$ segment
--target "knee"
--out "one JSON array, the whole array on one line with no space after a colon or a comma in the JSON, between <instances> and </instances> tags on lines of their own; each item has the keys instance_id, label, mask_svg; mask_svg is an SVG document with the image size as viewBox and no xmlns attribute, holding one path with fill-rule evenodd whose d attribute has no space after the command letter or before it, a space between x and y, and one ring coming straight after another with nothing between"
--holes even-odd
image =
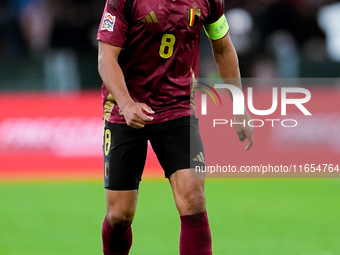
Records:
<instances>
[{"instance_id":1,"label":"knee","mask_svg":"<svg viewBox=\"0 0 340 255\"><path fill-rule=\"evenodd\" d=\"M123 210L111 209L110 211L109 209L106 215L106 218L110 225L114 228L125 228L131 225L132 222L134 217L134 210Z\"/></svg>"},{"instance_id":2,"label":"knee","mask_svg":"<svg viewBox=\"0 0 340 255\"><path fill-rule=\"evenodd\" d=\"M192 204L192 206L197 207L198 207L198 210L200 210L199 208L203 206L205 207L205 196L203 190L204 189L197 189L189 194L188 200L187 202L188 204Z\"/></svg>"},{"instance_id":3,"label":"knee","mask_svg":"<svg viewBox=\"0 0 340 255\"><path fill-rule=\"evenodd\" d=\"M204 189L196 189L192 191L182 195L177 204L177 206L178 210L181 215L189 215L198 213L202 212L206 210L205 197L203 190Z\"/></svg>"}]
</instances>

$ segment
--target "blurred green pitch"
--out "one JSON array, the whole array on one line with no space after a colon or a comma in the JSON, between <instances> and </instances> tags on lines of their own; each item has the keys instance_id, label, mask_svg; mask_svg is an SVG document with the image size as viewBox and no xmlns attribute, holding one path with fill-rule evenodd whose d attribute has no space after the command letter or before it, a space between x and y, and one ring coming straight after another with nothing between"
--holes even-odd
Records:
<instances>
[{"instance_id":1,"label":"blurred green pitch","mask_svg":"<svg viewBox=\"0 0 340 255\"><path fill-rule=\"evenodd\" d=\"M207 204L213 238L214 255L336 255L340 253L340 179L334 179L252 179L220 180L207 180L206 185ZM105 211L104 190L100 181L86 182L72 182L18 183L0 183L0 255L88 255L101 254L101 225ZM136 216L133 225L134 240L130 255L169 255L178 254L179 221L169 184L164 180L146 180L141 183Z\"/></svg>"}]
</instances>

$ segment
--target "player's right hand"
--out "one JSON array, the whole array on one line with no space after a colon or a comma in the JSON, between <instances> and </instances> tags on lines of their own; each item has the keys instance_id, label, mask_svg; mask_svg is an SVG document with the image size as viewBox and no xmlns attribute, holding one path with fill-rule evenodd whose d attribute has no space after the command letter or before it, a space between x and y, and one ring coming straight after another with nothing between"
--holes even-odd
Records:
<instances>
[{"instance_id":1,"label":"player's right hand","mask_svg":"<svg viewBox=\"0 0 340 255\"><path fill-rule=\"evenodd\" d=\"M128 105L124 107L123 111L124 117L127 123L127 125L133 128L138 129L143 128L147 123L151 122L154 118L146 114L154 114L154 112L150 107L143 103L139 103L133 102Z\"/></svg>"}]
</instances>

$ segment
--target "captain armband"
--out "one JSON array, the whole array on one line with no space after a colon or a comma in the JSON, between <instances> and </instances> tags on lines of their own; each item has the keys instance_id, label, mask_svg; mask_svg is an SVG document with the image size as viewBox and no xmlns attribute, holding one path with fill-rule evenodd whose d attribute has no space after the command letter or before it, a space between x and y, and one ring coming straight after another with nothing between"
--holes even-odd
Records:
<instances>
[{"instance_id":1,"label":"captain armband","mask_svg":"<svg viewBox=\"0 0 340 255\"><path fill-rule=\"evenodd\" d=\"M217 20L217 21L211 24L208 24L204 25L204 29L209 39L210 38L212 40L217 40L222 38L228 33L229 29L229 25L226 18L224 14Z\"/></svg>"}]
</instances>

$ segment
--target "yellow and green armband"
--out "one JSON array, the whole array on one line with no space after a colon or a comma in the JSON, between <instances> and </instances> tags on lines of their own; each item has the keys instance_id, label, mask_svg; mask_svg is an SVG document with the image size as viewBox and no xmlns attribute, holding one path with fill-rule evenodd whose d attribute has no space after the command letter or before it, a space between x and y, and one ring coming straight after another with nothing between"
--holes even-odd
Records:
<instances>
[{"instance_id":1,"label":"yellow and green armband","mask_svg":"<svg viewBox=\"0 0 340 255\"><path fill-rule=\"evenodd\" d=\"M212 40L217 40L222 38L228 33L229 29L229 25L225 16L226 15L222 15L217 21L211 24L208 24L204 25L204 29L209 39L210 38Z\"/></svg>"}]
</instances>

